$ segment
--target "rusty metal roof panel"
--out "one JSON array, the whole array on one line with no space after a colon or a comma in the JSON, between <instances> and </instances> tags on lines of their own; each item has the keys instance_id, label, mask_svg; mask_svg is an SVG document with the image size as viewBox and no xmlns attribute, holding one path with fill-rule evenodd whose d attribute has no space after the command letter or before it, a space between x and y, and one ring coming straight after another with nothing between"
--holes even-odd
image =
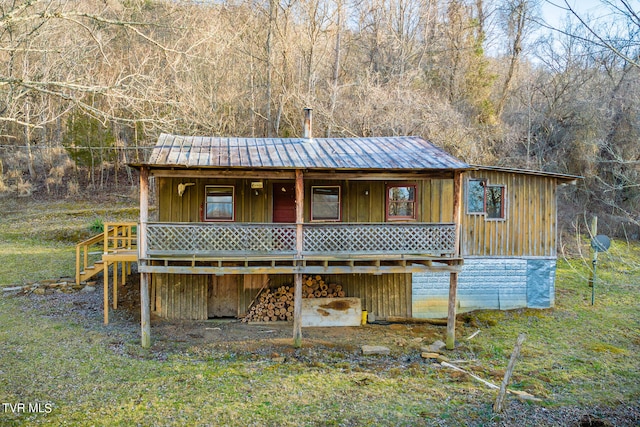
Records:
<instances>
[{"instance_id":1,"label":"rusty metal roof panel","mask_svg":"<svg viewBox=\"0 0 640 427\"><path fill-rule=\"evenodd\" d=\"M211 167L240 168L272 168L291 169L295 168L316 169L374 169L378 170L393 169L403 170L438 169L468 169L468 165L427 141L418 137L333 138L316 138L309 140L298 138L250 138L178 136L162 134L154 148L147 164L153 166Z\"/></svg>"},{"instance_id":2,"label":"rusty metal roof panel","mask_svg":"<svg viewBox=\"0 0 640 427\"><path fill-rule=\"evenodd\" d=\"M170 135L161 135L156 146L153 150L151 155L150 162L160 164L168 162L168 156L171 150L173 143L174 137Z\"/></svg>"}]
</instances>

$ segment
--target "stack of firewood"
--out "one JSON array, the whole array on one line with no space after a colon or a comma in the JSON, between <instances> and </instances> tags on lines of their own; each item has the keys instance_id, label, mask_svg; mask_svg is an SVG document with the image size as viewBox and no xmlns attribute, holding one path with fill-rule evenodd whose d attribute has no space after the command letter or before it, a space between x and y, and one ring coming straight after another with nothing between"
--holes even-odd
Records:
<instances>
[{"instance_id":1,"label":"stack of firewood","mask_svg":"<svg viewBox=\"0 0 640 427\"><path fill-rule=\"evenodd\" d=\"M294 285L285 285L274 289L264 289L254 300L250 307L247 316L242 320L246 322L278 321L277 320L289 321L293 320L294 302ZM341 285L330 283L326 283L321 276L307 276L303 276L302 298L327 298L344 297L345 295Z\"/></svg>"},{"instance_id":2,"label":"stack of firewood","mask_svg":"<svg viewBox=\"0 0 640 427\"><path fill-rule=\"evenodd\" d=\"M342 289L342 286L332 283L328 284L323 280L321 276L305 276L303 278L303 285L302 290L303 298L324 298L345 297L345 293Z\"/></svg>"}]
</instances>

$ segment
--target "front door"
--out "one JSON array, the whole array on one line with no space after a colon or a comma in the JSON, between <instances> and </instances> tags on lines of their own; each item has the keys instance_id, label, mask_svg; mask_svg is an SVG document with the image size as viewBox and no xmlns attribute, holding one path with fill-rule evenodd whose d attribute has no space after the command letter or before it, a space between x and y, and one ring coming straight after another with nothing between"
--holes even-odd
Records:
<instances>
[{"instance_id":1,"label":"front door","mask_svg":"<svg viewBox=\"0 0 640 427\"><path fill-rule=\"evenodd\" d=\"M239 294L238 287L238 275L212 276L208 288L208 318L225 317L238 317Z\"/></svg>"},{"instance_id":2,"label":"front door","mask_svg":"<svg viewBox=\"0 0 640 427\"><path fill-rule=\"evenodd\" d=\"M295 191L295 187L294 183L275 183L272 188L273 192L273 223L296 223Z\"/></svg>"}]
</instances>

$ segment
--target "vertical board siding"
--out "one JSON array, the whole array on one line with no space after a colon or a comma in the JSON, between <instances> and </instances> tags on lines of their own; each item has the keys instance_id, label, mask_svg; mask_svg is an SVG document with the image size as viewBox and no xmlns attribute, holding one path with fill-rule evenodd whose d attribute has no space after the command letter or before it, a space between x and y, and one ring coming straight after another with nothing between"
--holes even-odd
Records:
<instances>
[{"instance_id":1,"label":"vertical board siding","mask_svg":"<svg viewBox=\"0 0 640 427\"><path fill-rule=\"evenodd\" d=\"M167 274L152 274L151 297L152 312L157 316L168 319L197 320L204 320L208 318L208 286L212 277L208 275L195 275ZM237 313L239 317L246 315L247 310L262 287L268 279L268 275L246 275L240 281L237 306Z\"/></svg>"},{"instance_id":2,"label":"vertical board siding","mask_svg":"<svg viewBox=\"0 0 640 427\"><path fill-rule=\"evenodd\" d=\"M461 247L463 256L527 256L552 257L557 255L556 240L557 225L556 214L556 178L499 171L480 170L465 173L463 193ZM489 185L506 185L505 210L505 220L489 220L483 215L467 213L467 183L469 178L486 179Z\"/></svg>"},{"instance_id":3,"label":"vertical board siding","mask_svg":"<svg viewBox=\"0 0 640 427\"><path fill-rule=\"evenodd\" d=\"M242 179L171 178L158 177L158 201L159 221L168 222L201 222L201 208L204 203L205 186L210 185L234 185L235 203L235 217L237 222L272 222L272 198L271 190L274 180ZM310 222L311 215L310 196L312 186L325 185L340 185L342 193L342 222L385 222L386 211L386 181L305 180L305 222ZM418 184L417 203L417 222L453 222L453 179L425 179L419 180L401 181ZM187 187L182 197L177 194L177 184L194 182L194 186ZM251 181L262 181L264 187L256 194L251 188Z\"/></svg>"},{"instance_id":4,"label":"vertical board siding","mask_svg":"<svg viewBox=\"0 0 640 427\"><path fill-rule=\"evenodd\" d=\"M151 306L152 312L160 317L168 319L201 320L207 320L207 288L209 276L203 275L184 275L152 274L152 292L153 298L151 302Z\"/></svg>"},{"instance_id":5,"label":"vertical board siding","mask_svg":"<svg viewBox=\"0 0 640 427\"><path fill-rule=\"evenodd\" d=\"M425 222L453 222L454 218L453 207L453 179L431 179L422 181L421 189L418 202L420 205L421 214L419 220Z\"/></svg>"}]
</instances>

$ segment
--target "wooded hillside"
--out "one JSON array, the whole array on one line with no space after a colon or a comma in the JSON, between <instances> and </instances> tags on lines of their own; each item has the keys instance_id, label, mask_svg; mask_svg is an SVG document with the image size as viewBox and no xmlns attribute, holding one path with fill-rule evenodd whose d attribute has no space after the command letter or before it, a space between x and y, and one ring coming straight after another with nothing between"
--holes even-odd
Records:
<instances>
[{"instance_id":1,"label":"wooded hillside","mask_svg":"<svg viewBox=\"0 0 640 427\"><path fill-rule=\"evenodd\" d=\"M570 223L583 212L600 214L600 231L639 238L640 86L638 56L640 20L630 1L602 2L601 18L579 15L560 28L550 29L539 16L543 0L256 0L187 1L135 0L0 0L0 192L6 197L74 197L91 188L130 185L137 181L123 164L141 159L160 133L285 137L301 135L302 107L313 107L315 136L421 135L470 163L537 169L585 176L578 186L563 193Z\"/></svg>"}]
</instances>

